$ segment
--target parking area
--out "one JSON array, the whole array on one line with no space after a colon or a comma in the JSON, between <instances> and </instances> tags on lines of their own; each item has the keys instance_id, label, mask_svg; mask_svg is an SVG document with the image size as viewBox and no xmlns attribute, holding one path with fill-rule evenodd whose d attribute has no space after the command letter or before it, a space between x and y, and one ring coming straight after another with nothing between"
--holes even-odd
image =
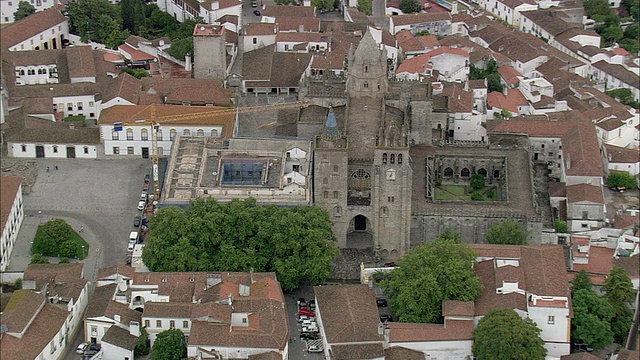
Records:
<instances>
[{"instance_id":1,"label":"parking area","mask_svg":"<svg viewBox=\"0 0 640 360\"><path fill-rule=\"evenodd\" d=\"M146 174L151 172L151 161L139 159L113 160L93 160L63 159L59 160L37 159L35 163L37 170L37 176L29 194L24 196L24 204L25 218L15 247L10 259L9 270L20 271L26 268L31 258L30 247L38 225L54 218L63 218L90 244L90 253L85 262L84 272L87 279L93 280L97 269L125 261L126 257L128 238L132 228L134 216L139 215L137 207Z\"/></svg>"},{"instance_id":2,"label":"parking area","mask_svg":"<svg viewBox=\"0 0 640 360\"><path fill-rule=\"evenodd\" d=\"M298 322L298 302L300 298L304 298L307 302L314 299L313 288L310 286L302 286L295 291L287 293L285 295L287 306L288 316L291 333L291 341L289 345L289 359L308 359L312 360L319 359L319 360L324 359L323 353L311 353L306 350L311 346L317 346L322 348L322 339L308 339L306 340L301 337L302 324Z\"/></svg>"}]
</instances>

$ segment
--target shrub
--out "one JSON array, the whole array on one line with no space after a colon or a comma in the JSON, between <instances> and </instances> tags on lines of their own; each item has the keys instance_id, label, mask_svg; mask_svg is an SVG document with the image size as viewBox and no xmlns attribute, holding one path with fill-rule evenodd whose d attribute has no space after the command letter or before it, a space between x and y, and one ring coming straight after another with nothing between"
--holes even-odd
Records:
<instances>
[{"instance_id":1,"label":"shrub","mask_svg":"<svg viewBox=\"0 0 640 360\"><path fill-rule=\"evenodd\" d=\"M617 187L636 188L636 181L633 175L628 172L624 171L611 171L607 179L607 184L612 187Z\"/></svg>"},{"instance_id":2,"label":"shrub","mask_svg":"<svg viewBox=\"0 0 640 360\"><path fill-rule=\"evenodd\" d=\"M564 221L557 219L555 221L555 226L556 232L561 233L567 233L568 231L567 223Z\"/></svg>"},{"instance_id":3,"label":"shrub","mask_svg":"<svg viewBox=\"0 0 640 360\"><path fill-rule=\"evenodd\" d=\"M480 193L475 191L473 192L472 192L470 197L472 201L482 201L484 200L484 196Z\"/></svg>"},{"instance_id":4,"label":"shrub","mask_svg":"<svg viewBox=\"0 0 640 360\"><path fill-rule=\"evenodd\" d=\"M479 190L485 187L485 177L479 174L473 174L471 180L470 185L473 189L478 190Z\"/></svg>"}]
</instances>

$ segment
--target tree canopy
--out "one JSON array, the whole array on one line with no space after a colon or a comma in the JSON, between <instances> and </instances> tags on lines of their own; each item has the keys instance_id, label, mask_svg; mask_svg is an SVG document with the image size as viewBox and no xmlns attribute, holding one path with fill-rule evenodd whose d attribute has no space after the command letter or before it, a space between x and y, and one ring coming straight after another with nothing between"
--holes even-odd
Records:
<instances>
[{"instance_id":1,"label":"tree canopy","mask_svg":"<svg viewBox=\"0 0 640 360\"><path fill-rule=\"evenodd\" d=\"M633 320L633 313L631 305L635 299L635 293L632 282L624 269L618 267L614 267L607 278L603 287L604 293L604 297L610 303L612 310L611 330L614 332L614 338L615 342L624 345Z\"/></svg>"},{"instance_id":2,"label":"tree canopy","mask_svg":"<svg viewBox=\"0 0 640 360\"><path fill-rule=\"evenodd\" d=\"M487 242L491 244L497 244L526 245L529 232L525 229L523 225L511 219L507 219L502 222L494 222L487 233Z\"/></svg>"},{"instance_id":3,"label":"tree canopy","mask_svg":"<svg viewBox=\"0 0 640 360\"><path fill-rule=\"evenodd\" d=\"M576 275L572 282L572 293L575 293L576 291L584 289L585 290L592 290L593 286L588 274L585 270L580 270Z\"/></svg>"},{"instance_id":4,"label":"tree canopy","mask_svg":"<svg viewBox=\"0 0 640 360\"><path fill-rule=\"evenodd\" d=\"M421 9L421 3L417 0L401 0L399 6L403 13L408 14L419 12Z\"/></svg>"},{"instance_id":5,"label":"tree canopy","mask_svg":"<svg viewBox=\"0 0 640 360\"><path fill-rule=\"evenodd\" d=\"M547 352L544 346L544 342L540 336L541 331L531 319L522 319L513 309L492 309L481 319L474 331L473 354L480 360L508 360L512 359L527 360L544 360Z\"/></svg>"},{"instance_id":6,"label":"tree canopy","mask_svg":"<svg viewBox=\"0 0 640 360\"><path fill-rule=\"evenodd\" d=\"M27 1L20 1L16 10L13 15L14 15L14 21L18 21L36 12L35 8L32 4Z\"/></svg>"},{"instance_id":7,"label":"tree canopy","mask_svg":"<svg viewBox=\"0 0 640 360\"><path fill-rule=\"evenodd\" d=\"M162 332L157 335L153 347L151 357L152 360L181 360L187 358L187 350L185 336L179 329L170 329Z\"/></svg>"},{"instance_id":8,"label":"tree canopy","mask_svg":"<svg viewBox=\"0 0 640 360\"><path fill-rule=\"evenodd\" d=\"M372 15L372 0L358 0L357 3L357 9L362 12L368 15Z\"/></svg>"},{"instance_id":9,"label":"tree canopy","mask_svg":"<svg viewBox=\"0 0 640 360\"><path fill-rule=\"evenodd\" d=\"M390 306L393 313L398 315L401 322L412 322L431 323L442 322L442 301L449 300L474 301L480 293L482 288L479 278L474 275L473 267L477 254L465 244L459 243L458 234L451 231L445 231L441 236L414 249L404 255L398 262L398 267L394 268L380 284L390 301Z\"/></svg>"},{"instance_id":10,"label":"tree canopy","mask_svg":"<svg viewBox=\"0 0 640 360\"><path fill-rule=\"evenodd\" d=\"M635 177L628 172L624 171L611 171L607 178L607 182L608 186L616 187L620 187L635 188L636 186L636 182Z\"/></svg>"},{"instance_id":11,"label":"tree canopy","mask_svg":"<svg viewBox=\"0 0 640 360\"><path fill-rule=\"evenodd\" d=\"M485 69L478 68L471 64L470 69L469 80L482 79L487 79L488 92L496 91L501 92L504 90L503 84L501 83L500 76L498 72L497 62L492 59L487 64Z\"/></svg>"},{"instance_id":12,"label":"tree canopy","mask_svg":"<svg viewBox=\"0 0 640 360\"><path fill-rule=\"evenodd\" d=\"M573 304L574 318L572 322L573 329L572 334L573 338L579 340L597 350L601 349L614 341L613 334L610 324L612 317L612 308L607 300L597 295L594 290L581 289L573 292Z\"/></svg>"},{"instance_id":13,"label":"tree canopy","mask_svg":"<svg viewBox=\"0 0 640 360\"><path fill-rule=\"evenodd\" d=\"M152 271L241 271L276 272L279 281L285 290L296 289L301 281L317 284L324 282L331 270L331 262L338 252L331 228L331 222L327 213L318 207L295 207L257 206L255 199L235 200L222 205L211 199L200 199L191 201L188 211L175 207L162 208L149 220L150 236L142 255L144 263Z\"/></svg>"},{"instance_id":14,"label":"tree canopy","mask_svg":"<svg viewBox=\"0 0 640 360\"><path fill-rule=\"evenodd\" d=\"M88 244L83 240L79 236L63 219L53 219L48 221L44 224L38 227L32 246L32 254L41 254L47 256L55 256L82 259L88 252ZM87 251L83 251L82 245L85 245Z\"/></svg>"}]
</instances>

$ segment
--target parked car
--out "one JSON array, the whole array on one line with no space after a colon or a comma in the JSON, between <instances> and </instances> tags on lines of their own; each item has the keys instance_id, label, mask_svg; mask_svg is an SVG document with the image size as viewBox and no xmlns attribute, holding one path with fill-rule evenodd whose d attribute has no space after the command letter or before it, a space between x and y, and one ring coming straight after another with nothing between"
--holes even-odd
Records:
<instances>
[{"instance_id":1,"label":"parked car","mask_svg":"<svg viewBox=\"0 0 640 360\"><path fill-rule=\"evenodd\" d=\"M311 321L315 321L315 317L313 317L306 315L302 315L298 317L298 322L303 322L307 320Z\"/></svg>"},{"instance_id":2,"label":"parked car","mask_svg":"<svg viewBox=\"0 0 640 360\"><path fill-rule=\"evenodd\" d=\"M302 328L301 332L310 333L317 333L319 332L317 327L302 327Z\"/></svg>"},{"instance_id":3,"label":"parked car","mask_svg":"<svg viewBox=\"0 0 640 360\"><path fill-rule=\"evenodd\" d=\"M311 300L308 302L308 306L310 310L315 310L316 306L315 300Z\"/></svg>"},{"instance_id":4,"label":"parked car","mask_svg":"<svg viewBox=\"0 0 640 360\"><path fill-rule=\"evenodd\" d=\"M306 333L304 332L300 334L300 338L302 339L309 340L318 340L320 337L319 333Z\"/></svg>"},{"instance_id":5,"label":"parked car","mask_svg":"<svg viewBox=\"0 0 640 360\"><path fill-rule=\"evenodd\" d=\"M87 349L88 345L89 344L82 342L84 343L79 344L77 348L76 349L76 353L79 354L83 354L86 349Z\"/></svg>"},{"instance_id":6,"label":"parked car","mask_svg":"<svg viewBox=\"0 0 640 360\"><path fill-rule=\"evenodd\" d=\"M319 353L323 352L323 348L317 345L312 345L307 348L307 350L308 352L313 353Z\"/></svg>"},{"instance_id":7,"label":"parked car","mask_svg":"<svg viewBox=\"0 0 640 360\"><path fill-rule=\"evenodd\" d=\"M150 181L150 175L148 174L146 174L144 178L144 181L147 185Z\"/></svg>"},{"instance_id":8,"label":"parked car","mask_svg":"<svg viewBox=\"0 0 640 360\"><path fill-rule=\"evenodd\" d=\"M301 322L301 325L304 327L316 327L317 329L317 323L315 321L309 320L305 320Z\"/></svg>"},{"instance_id":9,"label":"parked car","mask_svg":"<svg viewBox=\"0 0 640 360\"><path fill-rule=\"evenodd\" d=\"M93 351L100 351L101 347L101 345L99 344L90 344L88 350Z\"/></svg>"},{"instance_id":10,"label":"parked car","mask_svg":"<svg viewBox=\"0 0 640 360\"><path fill-rule=\"evenodd\" d=\"M144 191L141 195L139 200L141 201L145 201L146 203L148 196L147 198L147 193L144 193Z\"/></svg>"},{"instance_id":11,"label":"parked car","mask_svg":"<svg viewBox=\"0 0 640 360\"><path fill-rule=\"evenodd\" d=\"M376 302L377 306L380 307L387 307L388 305L388 304L387 300L383 299L377 299Z\"/></svg>"},{"instance_id":12,"label":"parked car","mask_svg":"<svg viewBox=\"0 0 640 360\"><path fill-rule=\"evenodd\" d=\"M298 302L297 303L300 308L305 307L307 307L307 302L306 304L305 298L299 298Z\"/></svg>"},{"instance_id":13,"label":"parked car","mask_svg":"<svg viewBox=\"0 0 640 360\"><path fill-rule=\"evenodd\" d=\"M261 15L260 11L256 10L253 11L253 12L255 16L261 16Z\"/></svg>"},{"instance_id":14,"label":"parked car","mask_svg":"<svg viewBox=\"0 0 640 360\"><path fill-rule=\"evenodd\" d=\"M389 315L381 315L380 317L380 321L383 323L389 322L393 322L393 320L391 316Z\"/></svg>"},{"instance_id":15,"label":"parked car","mask_svg":"<svg viewBox=\"0 0 640 360\"><path fill-rule=\"evenodd\" d=\"M256 1L253 1L251 4L251 6L255 8L259 6L258 5Z\"/></svg>"},{"instance_id":16,"label":"parked car","mask_svg":"<svg viewBox=\"0 0 640 360\"><path fill-rule=\"evenodd\" d=\"M140 226L141 222L141 218L140 216L136 216L134 217L133 226L136 227Z\"/></svg>"},{"instance_id":17,"label":"parked car","mask_svg":"<svg viewBox=\"0 0 640 360\"><path fill-rule=\"evenodd\" d=\"M142 190L143 192L147 192L149 187L149 183L147 182L146 181L143 185L143 189Z\"/></svg>"},{"instance_id":18,"label":"parked car","mask_svg":"<svg viewBox=\"0 0 640 360\"><path fill-rule=\"evenodd\" d=\"M146 202L144 201L139 201L137 209L140 211L144 210L145 206L146 206Z\"/></svg>"},{"instance_id":19,"label":"parked car","mask_svg":"<svg viewBox=\"0 0 640 360\"><path fill-rule=\"evenodd\" d=\"M303 308L299 311L298 316L302 316L315 317L315 312L309 310L305 308Z\"/></svg>"}]
</instances>

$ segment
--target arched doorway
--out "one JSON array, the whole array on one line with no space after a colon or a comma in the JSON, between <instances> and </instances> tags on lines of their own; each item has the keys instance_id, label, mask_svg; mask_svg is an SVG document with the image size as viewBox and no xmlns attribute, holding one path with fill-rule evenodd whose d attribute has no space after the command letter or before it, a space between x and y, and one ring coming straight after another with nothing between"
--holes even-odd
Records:
<instances>
[{"instance_id":1,"label":"arched doorway","mask_svg":"<svg viewBox=\"0 0 640 360\"><path fill-rule=\"evenodd\" d=\"M349 229L347 233L347 248L358 248L362 249L369 248L373 248L373 235L371 231L372 225L370 221L366 216L362 215L357 215L352 218L349 224Z\"/></svg>"}]
</instances>

